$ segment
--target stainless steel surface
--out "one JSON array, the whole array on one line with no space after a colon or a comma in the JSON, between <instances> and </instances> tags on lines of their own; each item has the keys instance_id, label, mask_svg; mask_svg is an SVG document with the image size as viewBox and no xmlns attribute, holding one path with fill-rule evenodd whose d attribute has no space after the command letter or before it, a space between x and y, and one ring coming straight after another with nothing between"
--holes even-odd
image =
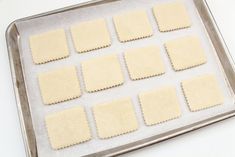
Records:
<instances>
[{"instance_id":1,"label":"stainless steel surface","mask_svg":"<svg viewBox=\"0 0 235 157\"><path fill-rule=\"evenodd\" d=\"M25 83L22 68L19 51L20 46L19 45L19 41L20 37L17 29L14 22L8 27L8 28L6 32L6 38L8 47L9 55L9 59L11 68L13 85L14 85L15 96L17 104L18 113L20 120L21 124L21 128L27 156L32 157L36 157L37 153L36 140L33 127L32 122L29 106L26 92Z\"/></svg>"},{"instance_id":2,"label":"stainless steel surface","mask_svg":"<svg viewBox=\"0 0 235 157\"><path fill-rule=\"evenodd\" d=\"M6 32L6 38L8 47L10 64L11 64L12 76L14 86L17 105L19 116L21 123L22 133L24 138L25 146L27 153L29 157L38 157L37 150L36 140L33 127L29 104L26 92L26 87L24 78L24 74L21 62L21 58L19 50L21 47L19 42L20 40L20 35L18 32L16 25L18 22L25 21L36 18L64 12L92 5L100 5L106 3L113 0L99 0L61 9L42 14L37 15L17 20L12 23L8 28ZM226 45L220 32L211 14L208 6L205 0L194 0L196 6L203 22L207 30L207 32L212 42L218 56L223 67L223 70L226 75L227 80L234 93L235 91L235 81L234 64ZM132 143L104 151L89 155L90 156L111 156L116 155L127 152L147 146L180 135L211 124L231 117L235 115L235 109L234 111L228 112L190 125L182 127L178 129L148 138Z\"/></svg>"}]
</instances>

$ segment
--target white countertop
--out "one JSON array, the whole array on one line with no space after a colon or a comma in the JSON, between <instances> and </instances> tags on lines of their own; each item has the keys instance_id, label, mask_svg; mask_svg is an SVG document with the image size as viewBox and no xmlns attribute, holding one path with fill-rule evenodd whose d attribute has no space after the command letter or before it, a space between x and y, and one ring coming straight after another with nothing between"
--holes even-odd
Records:
<instances>
[{"instance_id":1,"label":"white countertop","mask_svg":"<svg viewBox=\"0 0 235 157\"><path fill-rule=\"evenodd\" d=\"M11 79L5 37L5 31L9 23L16 19L66 6L86 1L87 0L62 0L56 1L40 0L0 0L0 157L24 157L25 153L19 123ZM166 157L175 156L188 156L192 157L205 156L211 156L215 157L226 156L235 156L235 118L230 119L188 134L169 140L160 144L155 145L127 154L123 156L150 156L162 156ZM235 21L234 17L235 13L235 0L208 0L208 2L223 34L230 50L235 59Z\"/></svg>"}]
</instances>

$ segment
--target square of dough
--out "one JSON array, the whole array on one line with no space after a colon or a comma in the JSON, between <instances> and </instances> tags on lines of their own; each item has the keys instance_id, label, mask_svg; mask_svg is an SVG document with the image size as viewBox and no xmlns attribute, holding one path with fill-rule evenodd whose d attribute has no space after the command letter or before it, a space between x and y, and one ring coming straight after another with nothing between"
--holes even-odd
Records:
<instances>
[{"instance_id":1,"label":"square of dough","mask_svg":"<svg viewBox=\"0 0 235 157\"><path fill-rule=\"evenodd\" d=\"M214 75L208 74L209 75L204 75L198 76L194 78L186 80L181 83L184 94L190 109L192 112L201 110L205 109L218 105L223 104L224 99L218 83Z\"/></svg>"},{"instance_id":2,"label":"square of dough","mask_svg":"<svg viewBox=\"0 0 235 157\"><path fill-rule=\"evenodd\" d=\"M79 106L80 107L75 107L58 112L50 114L45 117L46 126L50 142L53 149L59 149L67 147L84 142L85 142L91 139L91 135L90 130L88 123L87 118L85 111L83 107Z\"/></svg>"},{"instance_id":3,"label":"square of dough","mask_svg":"<svg viewBox=\"0 0 235 157\"><path fill-rule=\"evenodd\" d=\"M69 51L66 37L65 32L63 29L59 29L57 30L56 30L40 34L36 35L30 36L29 40L30 42L30 46L34 63L37 64L41 64L56 60L57 60L68 57L69 55Z\"/></svg>"},{"instance_id":4,"label":"square of dough","mask_svg":"<svg viewBox=\"0 0 235 157\"><path fill-rule=\"evenodd\" d=\"M173 67L175 71L178 71L187 69L198 66L203 64L207 61L205 53L200 41L197 37L191 36L185 36L187 37L182 37L178 39L176 39L166 42L165 47L172 64Z\"/></svg>"},{"instance_id":5,"label":"square of dough","mask_svg":"<svg viewBox=\"0 0 235 157\"><path fill-rule=\"evenodd\" d=\"M157 124L171 120L180 117L181 114L180 105L176 92L175 88L171 86L167 86L159 89L149 91L140 93L139 95L139 99L141 106L146 125L152 125Z\"/></svg>"},{"instance_id":6,"label":"square of dough","mask_svg":"<svg viewBox=\"0 0 235 157\"><path fill-rule=\"evenodd\" d=\"M53 104L77 98L77 97L81 96L80 84L77 75L76 67L74 66L70 66L72 67L66 67L47 72L39 74L38 79L41 92L44 104Z\"/></svg>"},{"instance_id":7,"label":"square of dough","mask_svg":"<svg viewBox=\"0 0 235 157\"><path fill-rule=\"evenodd\" d=\"M145 78L152 77L158 75L164 74L165 73L165 69L163 61L160 54L160 50L158 46L153 46L148 46L140 48L132 49L126 51L124 55L127 66L129 73L130 76L132 80L144 79Z\"/></svg>"},{"instance_id":8,"label":"square of dough","mask_svg":"<svg viewBox=\"0 0 235 157\"><path fill-rule=\"evenodd\" d=\"M111 40L108 28L104 19L97 19L99 20L94 20L80 23L71 27L71 31L74 44L77 52L82 53L82 52L86 52L98 49L107 47L111 45Z\"/></svg>"},{"instance_id":9,"label":"square of dough","mask_svg":"<svg viewBox=\"0 0 235 157\"><path fill-rule=\"evenodd\" d=\"M85 61L81 62L83 77L85 83L85 87L88 93L89 92L93 92L106 89L113 87L118 86L124 83L124 78L118 56L115 54L111 54L113 55L107 55L100 57L95 58Z\"/></svg>"},{"instance_id":10,"label":"square of dough","mask_svg":"<svg viewBox=\"0 0 235 157\"><path fill-rule=\"evenodd\" d=\"M143 38L152 36L153 34L153 32L152 27L149 21L147 14L145 10L134 10L136 11L131 11L123 13L120 14L113 17L113 20L115 25L116 31L121 42L125 42Z\"/></svg>"},{"instance_id":11,"label":"square of dough","mask_svg":"<svg viewBox=\"0 0 235 157\"><path fill-rule=\"evenodd\" d=\"M158 24L159 28L160 31L163 32L172 31L174 30L186 28L191 26L191 21L186 8L184 4L182 2L176 1L178 2L169 2L156 5L153 9L154 15Z\"/></svg>"},{"instance_id":12,"label":"square of dough","mask_svg":"<svg viewBox=\"0 0 235 157\"><path fill-rule=\"evenodd\" d=\"M96 105L93 108L93 113L95 118L98 135L101 139L104 139L109 138L123 134L124 134L137 130L138 126L137 118L136 117L134 107L131 101L131 98L122 98L124 99L114 100L114 101L102 104Z\"/></svg>"}]
</instances>

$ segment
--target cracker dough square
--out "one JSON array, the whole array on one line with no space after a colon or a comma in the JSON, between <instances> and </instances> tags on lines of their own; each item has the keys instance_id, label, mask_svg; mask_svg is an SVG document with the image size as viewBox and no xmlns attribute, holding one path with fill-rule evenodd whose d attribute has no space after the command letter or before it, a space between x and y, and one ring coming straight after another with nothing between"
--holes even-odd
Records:
<instances>
[{"instance_id":1,"label":"cracker dough square","mask_svg":"<svg viewBox=\"0 0 235 157\"><path fill-rule=\"evenodd\" d=\"M182 2L176 1L178 2L169 2L156 5L153 9L154 15L158 24L159 28L160 31L163 32L172 31L174 30L186 28L191 26L191 21L186 8L184 4Z\"/></svg>"},{"instance_id":2,"label":"cracker dough square","mask_svg":"<svg viewBox=\"0 0 235 157\"><path fill-rule=\"evenodd\" d=\"M165 69L163 61L160 54L160 50L158 46L153 46L148 46L140 48L132 49L126 51L124 55L126 63L128 68L129 74L132 80L144 79L145 78L152 77L158 75L164 74L165 73Z\"/></svg>"},{"instance_id":3,"label":"cracker dough square","mask_svg":"<svg viewBox=\"0 0 235 157\"><path fill-rule=\"evenodd\" d=\"M85 111L83 107L79 106L80 107L76 107L68 109L48 115L45 118L46 125L49 138L51 145L53 149L61 149L67 147L84 142L85 142L91 139L91 135L90 130L88 123L87 118Z\"/></svg>"},{"instance_id":4,"label":"cracker dough square","mask_svg":"<svg viewBox=\"0 0 235 157\"><path fill-rule=\"evenodd\" d=\"M186 80L181 83L184 94L190 109L192 112L201 110L209 108L214 106L223 104L224 99L218 83L214 75L210 74L206 75L204 75L198 76L194 78Z\"/></svg>"},{"instance_id":5,"label":"cracker dough square","mask_svg":"<svg viewBox=\"0 0 235 157\"><path fill-rule=\"evenodd\" d=\"M171 86L166 86L159 89L140 93L139 95L139 99L141 106L146 125L152 125L157 124L171 120L180 117L181 114L180 105L176 92L175 88Z\"/></svg>"},{"instance_id":6,"label":"cracker dough square","mask_svg":"<svg viewBox=\"0 0 235 157\"><path fill-rule=\"evenodd\" d=\"M114 101L102 104L96 105L93 108L93 113L95 118L98 135L101 139L104 139L109 138L123 134L124 134L137 130L138 126L137 118L136 117L134 108L130 98L125 98L118 100L114 100Z\"/></svg>"},{"instance_id":7,"label":"cracker dough square","mask_svg":"<svg viewBox=\"0 0 235 157\"><path fill-rule=\"evenodd\" d=\"M193 36L185 36L187 37L182 37L178 39L176 39L166 42L165 46L169 57L171 61L173 67L175 71L178 71L187 69L201 65L207 62L206 56L203 48L198 38Z\"/></svg>"},{"instance_id":8,"label":"cracker dough square","mask_svg":"<svg viewBox=\"0 0 235 157\"><path fill-rule=\"evenodd\" d=\"M74 66L69 66L71 67L66 67L58 69L52 71L39 74L38 79L41 92L44 104L53 104L65 101L72 99L74 99L81 96L81 93L79 81L77 75L76 67Z\"/></svg>"},{"instance_id":9,"label":"cracker dough square","mask_svg":"<svg viewBox=\"0 0 235 157\"><path fill-rule=\"evenodd\" d=\"M121 42L125 42L133 40L141 39L142 38L149 37L153 35L153 32L152 27L149 21L147 14L145 10L134 10L136 11L131 11L114 16L113 19L115 25L116 31Z\"/></svg>"},{"instance_id":10,"label":"cracker dough square","mask_svg":"<svg viewBox=\"0 0 235 157\"><path fill-rule=\"evenodd\" d=\"M118 86L124 83L124 78L118 56L115 54L111 54L113 55L107 55L100 57L95 58L85 61L83 61L81 65L82 67L82 71L86 89L87 92L93 92L106 89L113 87Z\"/></svg>"},{"instance_id":11,"label":"cracker dough square","mask_svg":"<svg viewBox=\"0 0 235 157\"><path fill-rule=\"evenodd\" d=\"M68 57L69 55L69 51L66 38L65 31L62 29L57 29L59 30L55 30L48 32L36 35L30 36L29 40L30 44L33 60L35 64L41 64L56 60L57 60Z\"/></svg>"},{"instance_id":12,"label":"cracker dough square","mask_svg":"<svg viewBox=\"0 0 235 157\"><path fill-rule=\"evenodd\" d=\"M86 52L98 49L107 47L111 45L111 40L107 25L106 26L106 21L103 19L99 19L97 20L89 21L80 23L71 27L71 31L74 44L77 52L82 53L82 52Z\"/></svg>"}]
</instances>

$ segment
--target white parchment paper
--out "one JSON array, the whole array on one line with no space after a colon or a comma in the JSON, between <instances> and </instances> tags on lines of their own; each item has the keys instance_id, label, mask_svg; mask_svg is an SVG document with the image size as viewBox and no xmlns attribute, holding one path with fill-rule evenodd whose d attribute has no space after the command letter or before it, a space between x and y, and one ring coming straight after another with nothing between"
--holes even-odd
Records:
<instances>
[{"instance_id":1,"label":"white parchment paper","mask_svg":"<svg viewBox=\"0 0 235 157\"><path fill-rule=\"evenodd\" d=\"M209 40L204 27L194 5L193 0L182 0L186 5L193 24L191 28L172 32L164 33L159 33L151 8L156 4L172 0L123 0L121 1L113 2L91 7L87 7L66 12L30 20L22 22L17 25L21 38L22 51L21 51L28 96L33 120L33 124L35 131L39 157L76 157L105 150L119 146L155 135L209 118L219 114L227 112L235 109L234 98L228 87L216 54ZM88 142L59 150L53 150L50 145L47 135L44 120L45 115L78 105L81 105L85 107L92 133L92 139ZM139 129L132 133L105 140L99 139L97 135L94 120L91 111L93 105L127 96L132 97L138 119ZM62 67L69 65L76 65L79 72L79 77L83 93L82 97L77 99L49 106L42 103L37 77L38 74L53 69ZM150 127L145 126L138 101L137 96L139 92L144 91L163 86L164 85L175 85L181 105L182 116L178 119ZM115 53L119 55L125 77L125 83L121 86L107 90L90 94L85 92L84 87L84 83L82 78L80 65L81 61L111 53ZM190 112L186 103L179 83L183 80L207 73L214 73L219 81L225 98L224 104L219 106L198 112ZM166 67L166 74L151 78L138 81L131 81L124 63L123 53L126 49L144 46L156 43L161 49L161 54ZM194 68L180 72L173 71L168 57L163 45L166 41L186 35L196 35L200 37L207 56L207 64ZM69 27L73 24L83 21L91 20L98 18L106 18L110 32L112 36L112 46L108 48L98 50L86 53L79 54L75 51L70 34ZM30 35L36 34L52 30L59 28L65 29L70 50L70 57L65 59L41 65L36 65L33 63L28 39ZM119 43L112 20L112 16L126 10L138 9L146 9L154 30L154 36L141 40L124 43Z\"/></svg>"}]
</instances>

